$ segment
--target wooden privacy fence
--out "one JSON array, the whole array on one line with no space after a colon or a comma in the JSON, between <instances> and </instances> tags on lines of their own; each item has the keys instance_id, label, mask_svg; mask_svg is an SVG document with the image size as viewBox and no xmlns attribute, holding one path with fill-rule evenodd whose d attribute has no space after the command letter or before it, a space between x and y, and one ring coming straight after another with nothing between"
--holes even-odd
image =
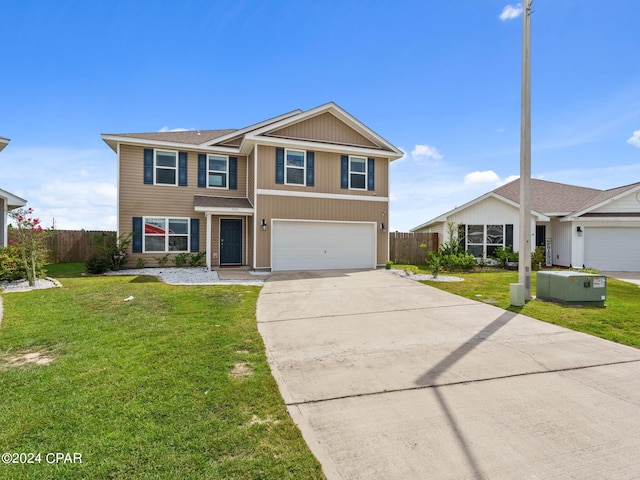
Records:
<instances>
[{"instance_id":1,"label":"wooden privacy fence","mask_svg":"<svg viewBox=\"0 0 640 480\"><path fill-rule=\"evenodd\" d=\"M390 232L390 260L395 263L400 264L424 264L427 251L438 251L438 233L418 233ZM427 245L427 250L420 247L423 244Z\"/></svg>"},{"instance_id":2,"label":"wooden privacy fence","mask_svg":"<svg viewBox=\"0 0 640 480\"><path fill-rule=\"evenodd\" d=\"M110 231L61 230L56 230L55 233L45 238L45 244L49 254L49 263L84 262L88 256L102 246L107 247L116 245L116 231ZM16 232L9 229L8 239L15 241L17 237Z\"/></svg>"}]
</instances>

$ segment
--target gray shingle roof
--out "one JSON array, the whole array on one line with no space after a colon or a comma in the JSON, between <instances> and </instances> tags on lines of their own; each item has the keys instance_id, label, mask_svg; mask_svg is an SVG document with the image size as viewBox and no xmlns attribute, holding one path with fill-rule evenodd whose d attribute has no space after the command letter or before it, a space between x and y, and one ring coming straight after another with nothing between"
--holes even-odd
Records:
<instances>
[{"instance_id":1,"label":"gray shingle roof","mask_svg":"<svg viewBox=\"0 0 640 480\"><path fill-rule=\"evenodd\" d=\"M201 144L236 131L235 129L224 129L220 130L196 130L169 132L130 133L122 134L109 134L116 136L168 142L190 144Z\"/></svg>"},{"instance_id":2,"label":"gray shingle roof","mask_svg":"<svg viewBox=\"0 0 640 480\"><path fill-rule=\"evenodd\" d=\"M546 214L555 213L569 213L581 210L595 197L603 192L600 190L535 179L531 179L531 208L535 211ZM520 180L517 179L494 190L493 192L519 204L520 200L519 196L520 192Z\"/></svg>"}]
</instances>

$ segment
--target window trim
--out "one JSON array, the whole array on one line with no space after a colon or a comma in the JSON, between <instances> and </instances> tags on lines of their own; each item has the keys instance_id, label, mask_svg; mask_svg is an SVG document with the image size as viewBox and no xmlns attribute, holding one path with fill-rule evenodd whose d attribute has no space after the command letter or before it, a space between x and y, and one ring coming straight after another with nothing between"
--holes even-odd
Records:
<instances>
[{"instance_id":1,"label":"window trim","mask_svg":"<svg viewBox=\"0 0 640 480\"><path fill-rule=\"evenodd\" d=\"M181 253L190 252L191 226L191 217L166 217L158 215L142 216L142 253ZM163 235L157 234L147 234L145 230L147 219L163 219L165 222L165 226L168 231L169 222L173 220L186 220L187 226L187 234L170 234L167 230ZM160 251L153 250L151 251L147 251L146 246L146 236L155 237L164 237L165 241L164 250ZM187 250L169 250L169 237L174 236L186 237L187 241L186 246Z\"/></svg>"},{"instance_id":2,"label":"window trim","mask_svg":"<svg viewBox=\"0 0 640 480\"><path fill-rule=\"evenodd\" d=\"M179 152L176 150L163 149L159 149L153 148L153 185L166 186L179 186ZM157 183L157 168L168 169L173 169L175 172L175 183L171 184L167 183ZM157 166L157 152L170 153L175 154L175 167Z\"/></svg>"},{"instance_id":3,"label":"window trim","mask_svg":"<svg viewBox=\"0 0 640 480\"><path fill-rule=\"evenodd\" d=\"M229 155L213 154L207 154L206 159L206 188L216 189L221 190L229 190ZM226 176L226 185L223 187L211 186L209 183L209 176L211 172L216 172L221 173L221 170L211 170L209 167L209 163L210 157L224 158L226 162L226 171L224 172Z\"/></svg>"},{"instance_id":4,"label":"window trim","mask_svg":"<svg viewBox=\"0 0 640 480\"><path fill-rule=\"evenodd\" d=\"M292 149L286 148L284 150L284 184L287 185L302 187L307 187L307 150ZM304 163L302 167L294 166L289 166L287 163L287 158L289 152L303 153L303 163ZM292 183L288 181L288 168L298 169L296 170L302 170L302 175L303 183Z\"/></svg>"},{"instance_id":5,"label":"window trim","mask_svg":"<svg viewBox=\"0 0 640 480\"><path fill-rule=\"evenodd\" d=\"M368 157L364 157L356 155L349 155L348 160L348 186L349 190L364 191L368 191ZM352 171L351 167L352 163L352 159L364 160L364 172L358 172ZM364 187L352 187L351 179L352 174L361 175L364 179Z\"/></svg>"}]
</instances>

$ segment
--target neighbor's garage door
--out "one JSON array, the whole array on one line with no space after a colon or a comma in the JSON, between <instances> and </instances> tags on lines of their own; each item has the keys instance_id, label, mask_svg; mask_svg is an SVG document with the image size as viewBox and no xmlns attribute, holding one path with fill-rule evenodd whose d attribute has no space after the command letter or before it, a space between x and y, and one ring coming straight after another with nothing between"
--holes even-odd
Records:
<instances>
[{"instance_id":1,"label":"neighbor's garage door","mask_svg":"<svg viewBox=\"0 0 640 480\"><path fill-rule=\"evenodd\" d=\"M273 220L272 250L272 271L291 270L353 269L376 268L376 232L374 223L356 223L322 222L313 221L307 222Z\"/></svg>"},{"instance_id":2,"label":"neighbor's garage door","mask_svg":"<svg viewBox=\"0 0 640 480\"><path fill-rule=\"evenodd\" d=\"M584 235L585 251L585 267L601 270L620 271L640 271L640 228L626 227L615 228L609 227L586 227Z\"/></svg>"}]
</instances>

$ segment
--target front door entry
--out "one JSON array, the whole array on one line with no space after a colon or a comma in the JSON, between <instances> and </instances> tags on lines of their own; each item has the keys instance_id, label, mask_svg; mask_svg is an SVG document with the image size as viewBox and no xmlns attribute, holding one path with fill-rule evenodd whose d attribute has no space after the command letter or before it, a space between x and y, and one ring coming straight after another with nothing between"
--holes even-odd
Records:
<instances>
[{"instance_id":1,"label":"front door entry","mask_svg":"<svg viewBox=\"0 0 640 480\"><path fill-rule=\"evenodd\" d=\"M221 219L220 224L220 265L242 265L242 219Z\"/></svg>"}]
</instances>

